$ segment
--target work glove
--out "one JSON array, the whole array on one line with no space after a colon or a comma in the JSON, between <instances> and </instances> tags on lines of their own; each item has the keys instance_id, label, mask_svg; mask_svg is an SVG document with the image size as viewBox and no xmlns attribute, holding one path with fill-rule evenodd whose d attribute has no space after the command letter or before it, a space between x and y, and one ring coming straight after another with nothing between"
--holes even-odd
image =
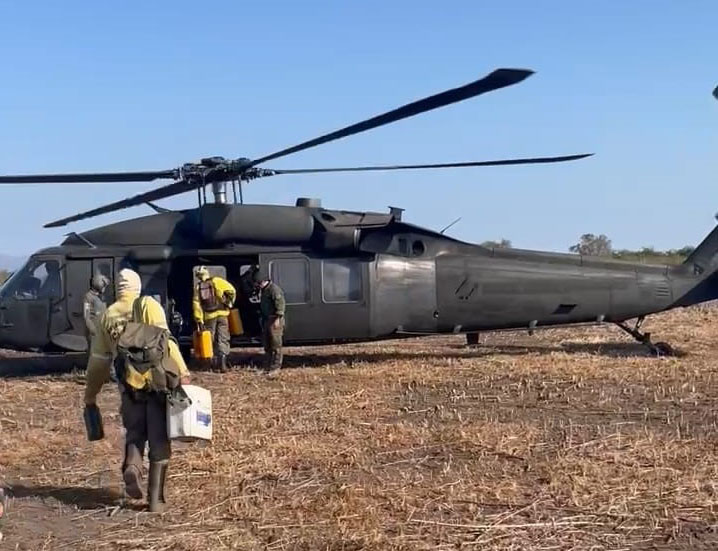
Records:
<instances>
[{"instance_id":1,"label":"work glove","mask_svg":"<svg viewBox=\"0 0 718 551\"><path fill-rule=\"evenodd\" d=\"M198 332L202 332L205 330L205 326L204 326L203 322L197 322L197 330Z\"/></svg>"}]
</instances>

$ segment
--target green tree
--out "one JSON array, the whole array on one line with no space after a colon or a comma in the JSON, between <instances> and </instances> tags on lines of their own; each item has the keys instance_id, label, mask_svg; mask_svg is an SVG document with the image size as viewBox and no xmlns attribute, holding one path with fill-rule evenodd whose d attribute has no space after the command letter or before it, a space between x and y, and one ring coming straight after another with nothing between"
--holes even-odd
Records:
<instances>
[{"instance_id":1,"label":"green tree","mask_svg":"<svg viewBox=\"0 0 718 551\"><path fill-rule=\"evenodd\" d=\"M667 252L670 255L680 256L686 258L695 251L695 246L685 246L681 248L674 250L672 249Z\"/></svg>"},{"instance_id":2,"label":"green tree","mask_svg":"<svg viewBox=\"0 0 718 551\"><path fill-rule=\"evenodd\" d=\"M612 246L611 241L603 234L597 236L589 233L581 235L580 242L568 248L570 252L571 252L589 256L609 256L612 252Z\"/></svg>"},{"instance_id":3,"label":"green tree","mask_svg":"<svg viewBox=\"0 0 718 551\"><path fill-rule=\"evenodd\" d=\"M509 240L503 238L499 241L491 241L493 240L486 241L481 244L483 247L490 248L512 248L512 244L510 240Z\"/></svg>"}]
</instances>

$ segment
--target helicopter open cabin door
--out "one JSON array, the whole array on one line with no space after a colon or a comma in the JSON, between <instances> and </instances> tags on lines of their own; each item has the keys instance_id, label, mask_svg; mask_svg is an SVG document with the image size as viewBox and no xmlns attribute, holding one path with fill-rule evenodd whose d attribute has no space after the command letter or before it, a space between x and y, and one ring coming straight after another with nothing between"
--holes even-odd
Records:
<instances>
[{"instance_id":1,"label":"helicopter open cabin door","mask_svg":"<svg viewBox=\"0 0 718 551\"><path fill-rule=\"evenodd\" d=\"M114 301L113 276L113 258L78 258L68 257L65 270L66 275L65 292L67 316L69 322L60 332L51 327L51 340L56 341L62 346L77 351L83 350L87 347L86 334L87 329L84 314L84 302L85 296L89 289L92 277L96 275L102 275L107 278L108 284L102 297L103 302L107 305Z\"/></svg>"},{"instance_id":2,"label":"helicopter open cabin door","mask_svg":"<svg viewBox=\"0 0 718 551\"><path fill-rule=\"evenodd\" d=\"M84 323L83 306L84 296L88 289L91 276L91 268L92 260L83 258L82 259L68 258L66 266L66 294L67 308L70 326L69 332L79 336L84 336Z\"/></svg>"}]
</instances>

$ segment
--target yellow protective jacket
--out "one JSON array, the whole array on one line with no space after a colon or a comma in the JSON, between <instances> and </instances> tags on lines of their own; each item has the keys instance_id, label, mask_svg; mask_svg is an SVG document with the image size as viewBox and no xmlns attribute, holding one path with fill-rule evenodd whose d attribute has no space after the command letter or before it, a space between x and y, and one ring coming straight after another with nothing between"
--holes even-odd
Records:
<instances>
[{"instance_id":1,"label":"yellow protective jacket","mask_svg":"<svg viewBox=\"0 0 718 551\"><path fill-rule=\"evenodd\" d=\"M109 380L116 353L116 345L121 333L122 327L131 319L133 303L139 295L135 293L123 293L118 296L118 300L109 307L99 320L97 333L92 337L90 354L87 367L85 397L85 404L94 404L103 385ZM161 305L153 297L144 296L140 302L141 319L136 321L168 329L165 313ZM189 371L181 355L179 348L174 340L169 340L169 358L174 361L182 377L189 375Z\"/></svg>"},{"instance_id":2,"label":"yellow protective jacket","mask_svg":"<svg viewBox=\"0 0 718 551\"><path fill-rule=\"evenodd\" d=\"M211 312L204 312L200 302L198 288L199 284L195 286L193 297L193 314L195 322L202 323L221 316L229 316L229 310L233 305L236 299L236 291L233 285L224 279L216 276L209 278L212 282L216 296L219 302L224 304L227 308L221 308Z\"/></svg>"}]
</instances>

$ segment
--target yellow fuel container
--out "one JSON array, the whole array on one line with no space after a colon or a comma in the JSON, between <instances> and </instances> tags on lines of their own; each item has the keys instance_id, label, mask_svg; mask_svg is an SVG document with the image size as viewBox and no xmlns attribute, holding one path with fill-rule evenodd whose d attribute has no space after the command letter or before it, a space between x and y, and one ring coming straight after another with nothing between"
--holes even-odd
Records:
<instances>
[{"instance_id":1,"label":"yellow fuel container","mask_svg":"<svg viewBox=\"0 0 718 551\"><path fill-rule=\"evenodd\" d=\"M243 328L241 320L238 309L231 309L228 319L229 331L232 336L235 336L243 334Z\"/></svg>"},{"instance_id":2,"label":"yellow fuel container","mask_svg":"<svg viewBox=\"0 0 718 551\"><path fill-rule=\"evenodd\" d=\"M211 359L213 356L213 351L212 340L210 331L206 330L204 331L195 331L193 335L193 345L195 358L199 360Z\"/></svg>"}]
</instances>

